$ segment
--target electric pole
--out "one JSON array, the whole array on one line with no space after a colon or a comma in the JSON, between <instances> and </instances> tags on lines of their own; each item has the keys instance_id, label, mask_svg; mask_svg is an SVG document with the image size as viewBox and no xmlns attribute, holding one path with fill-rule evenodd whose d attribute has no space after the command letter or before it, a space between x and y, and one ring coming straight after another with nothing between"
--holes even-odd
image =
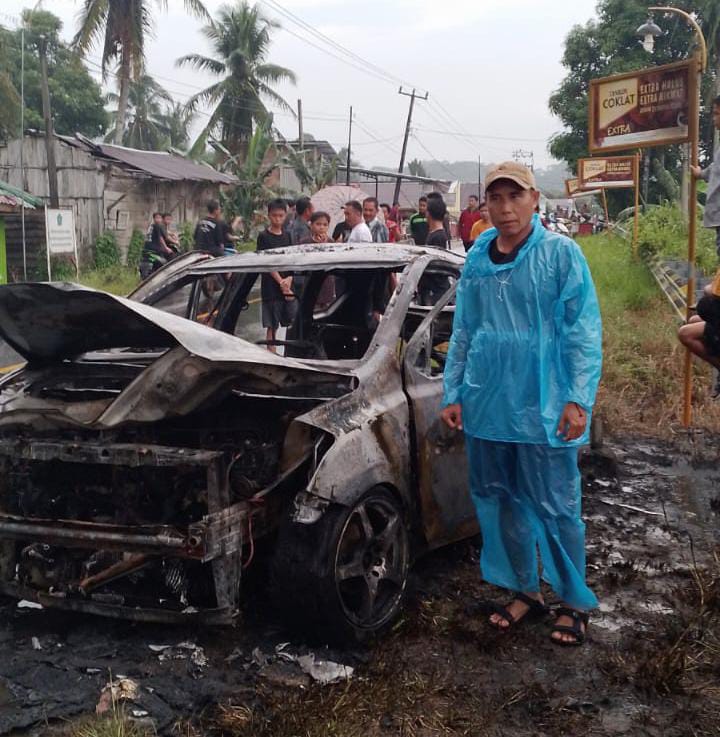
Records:
<instances>
[{"instance_id":1,"label":"electric pole","mask_svg":"<svg viewBox=\"0 0 720 737\"><path fill-rule=\"evenodd\" d=\"M512 153L513 160L526 166L531 170L529 171L534 171L534 152L531 150L516 149Z\"/></svg>"},{"instance_id":2,"label":"electric pole","mask_svg":"<svg viewBox=\"0 0 720 737\"><path fill-rule=\"evenodd\" d=\"M346 185L349 186L350 184L351 150L352 134L352 129L353 109L350 105L349 127L346 168Z\"/></svg>"},{"instance_id":3,"label":"electric pole","mask_svg":"<svg viewBox=\"0 0 720 737\"><path fill-rule=\"evenodd\" d=\"M43 114L45 125L45 139L47 160L50 204L52 208L59 208L57 171L54 153L54 139L48 82L47 61L47 40L45 36L40 36L39 43L39 52L41 68L41 87Z\"/></svg>"},{"instance_id":4,"label":"electric pole","mask_svg":"<svg viewBox=\"0 0 720 737\"><path fill-rule=\"evenodd\" d=\"M415 100L417 98L425 101L429 98L427 91L424 96L417 95L416 91L413 87L412 93L404 92L402 85L399 90L399 94L410 97L410 103L404 136L399 167L398 174L402 175L404 167L407 146L410 130ZM401 186L402 176L398 176L394 192L393 203L399 201L399 195Z\"/></svg>"},{"instance_id":5,"label":"electric pole","mask_svg":"<svg viewBox=\"0 0 720 737\"><path fill-rule=\"evenodd\" d=\"M482 175L482 170L481 157L482 156L478 155L478 195L480 203L483 199Z\"/></svg>"},{"instance_id":6,"label":"electric pole","mask_svg":"<svg viewBox=\"0 0 720 737\"><path fill-rule=\"evenodd\" d=\"M298 116L299 148L302 152L304 148L304 136L303 123L302 100L298 98L297 103Z\"/></svg>"}]
</instances>

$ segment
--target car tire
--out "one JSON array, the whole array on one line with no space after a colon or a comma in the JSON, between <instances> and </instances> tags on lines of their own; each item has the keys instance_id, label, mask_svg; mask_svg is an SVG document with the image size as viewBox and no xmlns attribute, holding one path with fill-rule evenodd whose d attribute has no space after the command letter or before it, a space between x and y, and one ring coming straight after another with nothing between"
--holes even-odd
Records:
<instances>
[{"instance_id":1,"label":"car tire","mask_svg":"<svg viewBox=\"0 0 720 737\"><path fill-rule=\"evenodd\" d=\"M282 618L293 629L310 630L327 642L342 643L363 642L380 633L392 623L402 609L408 576L410 549L408 529L403 508L393 493L384 487L375 487L350 506L332 505L315 524L308 525L287 520L280 531L272 563L271 575L273 599Z\"/></svg>"}]
</instances>

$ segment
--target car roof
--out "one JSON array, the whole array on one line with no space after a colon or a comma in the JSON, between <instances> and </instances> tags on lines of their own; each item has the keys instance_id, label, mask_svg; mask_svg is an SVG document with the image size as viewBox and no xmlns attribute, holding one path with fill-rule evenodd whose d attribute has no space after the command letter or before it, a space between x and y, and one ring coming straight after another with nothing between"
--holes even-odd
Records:
<instances>
[{"instance_id":1,"label":"car roof","mask_svg":"<svg viewBox=\"0 0 720 737\"><path fill-rule=\"evenodd\" d=\"M245 253L212 259L193 268L193 273L212 273L232 271L301 269L307 271L330 269L390 268L404 266L420 257L429 256L460 268L465 262L464 255L437 248L400 244L307 244Z\"/></svg>"}]
</instances>

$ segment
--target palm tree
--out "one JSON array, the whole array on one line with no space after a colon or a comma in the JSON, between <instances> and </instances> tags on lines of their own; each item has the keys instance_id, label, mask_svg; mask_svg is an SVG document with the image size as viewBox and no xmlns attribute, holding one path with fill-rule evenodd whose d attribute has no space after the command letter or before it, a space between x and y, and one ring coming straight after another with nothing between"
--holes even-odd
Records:
<instances>
[{"instance_id":1,"label":"palm tree","mask_svg":"<svg viewBox=\"0 0 720 737\"><path fill-rule=\"evenodd\" d=\"M186 151L189 143L190 129L195 115L185 104L174 102L166 108L165 112L159 117L159 121L164 128L167 134L169 147L183 151Z\"/></svg>"},{"instance_id":2,"label":"palm tree","mask_svg":"<svg viewBox=\"0 0 720 737\"><path fill-rule=\"evenodd\" d=\"M189 54L178 59L177 66L187 65L220 77L219 81L190 98L187 104L193 111L201 104L209 104L213 109L208 122L193 146L190 155L196 155L204 150L208 137L213 133L233 153L238 153L247 145L253 132L253 124L262 124L269 119L265 101L273 103L284 110L292 112L291 107L272 87L283 81L296 82L295 74L290 69L266 62L271 40L271 32L279 27L278 23L265 17L256 7L248 5L247 0L239 0L235 5L222 5L217 14L217 19L210 22L201 30L212 45L214 57L197 54Z\"/></svg>"},{"instance_id":3,"label":"palm tree","mask_svg":"<svg viewBox=\"0 0 720 737\"><path fill-rule=\"evenodd\" d=\"M234 156L226 162L226 168L231 168L240 181L226 201L224 207L230 216L237 215L242 216L245 239L249 238L253 222L265 203L278 194L267 186L267 180L278 167L280 162L276 154L270 150L275 146L272 134L272 115L269 115L267 120L257 125L254 132L248 140L243 163L237 164L238 156Z\"/></svg>"},{"instance_id":4,"label":"palm tree","mask_svg":"<svg viewBox=\"0 0 720 737\"><path fill-rule=\"evenodd\" d=\"M145 41L153 26L153 19L148 0L84 0L84 6L79 15L79 29L73 41L74 47L83 55L101 41L103 46L101 61L103 80L107 79L108 67L116 65L119 91L118 107L113 138L116 143L121 143L126 117L131 79L137 80L143 72L145 59L144 52ZM204 19L209 17L201 0L184 0L185 9ZM154 0L161 9L167 9L167 0Z\"/></svg>"},{"instance_id":5,"label":"palm tree","mask_svg":"<svg viewBox=\"0 0 720 737\"><path fill-rule=\"evenodd\" d=\"M335 182L337 169L341 161L337 155L331 158L319 156L314 152L297 150L288 144L284 162L292 167L301 185L302 191L312 194L325 187Z\"/></svg>"},{"instance_id":6,"label":"palm tree","mask_svg":"<svg viewBox=\"0 0 720 737\"><path fill-rule=\"evenodd\" d=\"M170 138L165 109L161 104L172 105L172 99L167 91L150 76L143 73L137 80L130 81L128 96L128 106L126 112L128 123L123 132L122 145L144 150L157 150L167 147ZM110 93L107 97L108 102L117 104L119 100L118 94ZM111 113L116 121L120 114L119 109ZM108 134L108 140L114 139L115 131Z\"/></svg>"}]
</instances>

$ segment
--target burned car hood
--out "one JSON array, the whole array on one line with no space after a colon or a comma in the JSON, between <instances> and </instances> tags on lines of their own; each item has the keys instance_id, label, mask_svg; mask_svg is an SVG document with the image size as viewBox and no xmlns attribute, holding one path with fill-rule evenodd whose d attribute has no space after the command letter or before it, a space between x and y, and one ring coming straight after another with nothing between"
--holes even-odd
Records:
<instances>
[{"instance_id":1,"label":"burned car hood","mask_svg":"<svg viewBox=\"0 0 720 737\"><path fill-rule=\"evenodd\" d=\"M0 286L0 336L29 361L15 392L6 384L0 404L0 425L13 422L17 418L51 412L79 424L109 427L128 422L153 422L168 416L189 414L203 402L229 391L267 396L287 395L330 399L352 391L358 381L351 373L338 367L310 366L299 361L277 355L241 339L137 302L72 284L35 283ZM41 376L43 383L75 366L71 390L84 390L83 370L101 361L106 350L108 361L123 361L126 353L116 349L131 349L135 358L145 350L151 360L136 367L137 376L116 395L97 402L57 400L57 389L49 399L45 389L41 396L28 389L27 382Z\"/></svg>"},{"instance_id":2,"label":"burned car hood","mask_svg":"<svg viewBox=\"0 0 720 737\"><path fill-rule=\"evenodd\" d=\"M70 283L20 283L0 286L0 336L30 363L49 363L74 358L82 354L116 348L151 349L168 349L180 345L192 354L213 361L239 361L249 364L273 365L305 372L316 371L300 362L280 356L236 337L136 301Z\"/></svg>"}]
</instances>

